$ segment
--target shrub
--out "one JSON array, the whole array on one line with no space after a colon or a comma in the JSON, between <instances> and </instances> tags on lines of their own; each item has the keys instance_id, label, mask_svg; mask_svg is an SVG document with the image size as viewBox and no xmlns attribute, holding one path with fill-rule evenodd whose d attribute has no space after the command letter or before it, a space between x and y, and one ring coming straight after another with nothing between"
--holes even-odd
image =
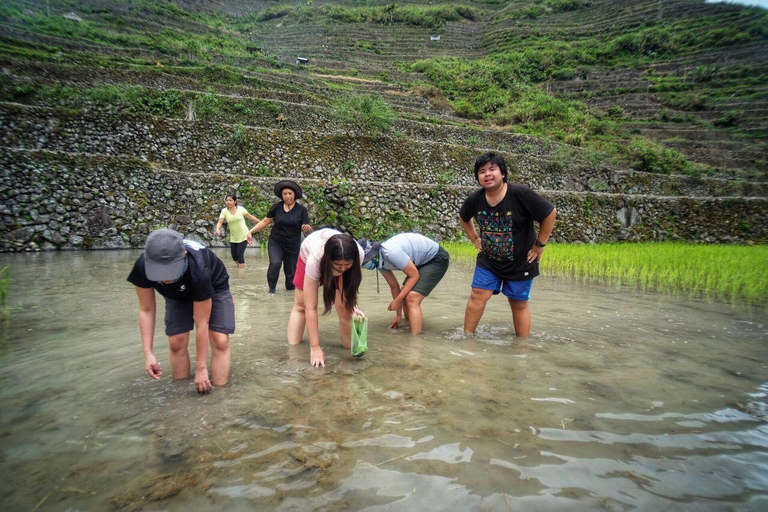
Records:
<instances>
[{"instance_id":1,"label":"shrub","mask_svg":"<svg viewBox=\"0 0 768 512\"><path fill-rule=\"evenodd\" d=\"M634 137L628 147L627 151L631 164L636 170L654 173L667 174L687 174L691 166L682 154L670 148L666 148L655 142L642 138Z\"/></svg>"},{"instance_id":2,"label":"shrub","mask_svg":"<svg viewBox=\"0 0 768 512\"><path fill-rule=\"evenodd\" d=\"M741 111L728 111L723 113L720 117L713 122L714 125L721 128L734 126L737 122L741 116Z\"/></svg>"},{"instance_id":3,"label":"shrub","mask_svg":"<svg viewBox=\"0 0 768 512\"><path fill-rule=\"evenodd\" d=\"M692 74L691 78L696 82L706 82L710 81L715 78L719 71L720 71L720 67L716 65L701 65L696 68Z\"/></svg>"},{"instance_id":4,"label":"shrub","mask_svg":"<svg viewBox=\"0 0 768 512\"><path fill-rule=\"evenodd\" d=\"M620 119L624 117L625 111L623 107L619 105L616 105L611 107L606 111L606 115L611 118L616 119Z\"/></svg>"},{"instance_id":5,"label":"shrub","mask_svg":"<svg viewBox=\"0 0 768 512\"><path fill-rule=\"evenodd\" d=\"M571 80L575 77L575 73L573 68L567 67L568 68L563 68L556 70L552 75L553 80Z\"/></svg>"},{"instance_id":6,"label":"shrub","mask_svg":"<svg viewBox=\"0 0 768 512\"><path fill-rule=\"evenodd\" d=\"M396 115L392 107L379 96L367 94L363 95L348 94L338 97L332 104L334 115L341 122L352 125L369 135L374 135L388 131L396 121Z\"/></svg>"},{"instance_id":7,"label":"shrub","mask_svg":"<svg viewBox=\"0 0 768 512\"><path fill-rule=\"evenodd\" d=\"M244 125L240 124L236 124L232 129L229 139L229 144L239 150L241 150L245 148L247 141L247 129Z\"/></svg>"},{"instance_id":8,"label":"shrub","mask_svg":"<svg viewBox=\"0 0 768 512\"><path fill-rule=\"evenodd\" d=\"M156 91L146 90L136 87L130 87L127 92L127 99L130 105L129 109L134 112L161 116L170 117L178 113L182 106L182 100L178 92L174 91L166 91L160 90Z\"/></svg>"},{"instance_id":9,"label":"shrub","mask_svg":"<svg viewBox=\"0 0 768 512\"><path fill-rule=\"evenodd\" d=\"M212 94L200 94L195 96L193 103L197 116L201 119L214 117L220 112L219 103L219 98Z\"/></svg>"}]
</instances>

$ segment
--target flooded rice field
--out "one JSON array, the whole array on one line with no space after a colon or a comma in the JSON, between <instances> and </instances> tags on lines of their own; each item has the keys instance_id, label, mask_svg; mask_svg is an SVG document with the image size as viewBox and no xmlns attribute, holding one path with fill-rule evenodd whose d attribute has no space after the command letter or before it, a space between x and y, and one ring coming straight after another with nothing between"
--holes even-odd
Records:
<instances>
[{"instance_id":1,"label":"flooded rice field","mask_svg":"<svg viewBox=\"0 0 768 512\"><path fill-rule=\"evenodd\" d=\"M538 277L532 292L533 336L516 340L506 299L492 298L475 337L463 336L462 325L473 267L454 263L443 281L423 304L425 335L413 338L404 327L391 332L388 289L377 295L374 272L364 272L360 305L370 319L368 353L358 360L339 345L335 313L321 319L321 337L327 360L324 370L310 367L308 343L289 348L284 332L293 301L292 292L266 293L266 253L248 249L245 270L238 271L223 248L216 253L227 262L236 303L237 332L232 336L231 384L199 397L191 380L171 381L160 299L154 352L167 372L159 382L144 373L134 288L125 280L139 251L0 255L0 266L11 266L10 323L3 325L0 343L0 494L4 510L273 510L696 510L768 510L768 316L765 311L553 278Z\"/></svg>"}]
</instances>

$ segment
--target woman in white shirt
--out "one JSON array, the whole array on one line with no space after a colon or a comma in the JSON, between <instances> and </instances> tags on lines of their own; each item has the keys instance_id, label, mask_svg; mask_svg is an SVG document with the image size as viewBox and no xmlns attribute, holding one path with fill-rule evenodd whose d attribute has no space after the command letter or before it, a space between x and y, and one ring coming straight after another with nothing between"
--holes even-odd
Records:
<instances>
[{"instance_id":1,"label":"woman in white shirt","mask_svg":"<svg viewBox=\"0 0 768 512\"><path fill-rule=\"evenodd\" d=\"M356 315L365 316L357 307L357 294L362 279L361 266L364 255L363 251L351 235L342 233L332 228L323 228L307 236L301 245L296 271L293 283L296 287L295 300L287 328L288 343L292 345L300 344L306 326L311 352L311 365L324 367L325 361L319 338L318 312L319 287L323 287L324 314L328 314L333 304L339 317L339 330L343 348L351 348L351 338L352 317Z\"/></svg>"}]
</instances>

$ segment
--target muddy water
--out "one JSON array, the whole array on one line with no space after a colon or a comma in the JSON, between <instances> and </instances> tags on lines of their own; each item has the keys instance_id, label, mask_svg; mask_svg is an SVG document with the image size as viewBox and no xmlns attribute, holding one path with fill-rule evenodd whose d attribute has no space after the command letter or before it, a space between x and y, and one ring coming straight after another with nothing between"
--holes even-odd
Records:
<instances>
[{"instance_id":1,"label":"muddy water","mask_svg":"<svg viewBox=\"0 0 768 512\"><path fill-rule=\"evenodd\" d=\"M414 339L404 330L388 331L387 295L376 296L374 273L365 272L360 304L370 319L369 354L357 361L339 346L335 316L321 318L321 334L328 364L324 370L310 368L308 346L288 347L283 336L293 297L289 292L266 294L266 257L249 248L246 269L238 272L228 261L237 308L237 333L231 337L233 360L231 385L198 397L191 381L151 380L144 374L134 289L125 279L138 252L0 255L0 266L11 265L11 323L3 328L0 355L0 494L4 510L136 510L368 509L409 510L765 510L768 506L768 320L765 311L539 277L533 291L534 334L527 340L514 339L509 309L503 298L493 298L474 339L460 334L472 266L456 264L424 305L426 334ZM167 348L159 313L155 352L169 375Z\"/></svg>"}]
</instances>

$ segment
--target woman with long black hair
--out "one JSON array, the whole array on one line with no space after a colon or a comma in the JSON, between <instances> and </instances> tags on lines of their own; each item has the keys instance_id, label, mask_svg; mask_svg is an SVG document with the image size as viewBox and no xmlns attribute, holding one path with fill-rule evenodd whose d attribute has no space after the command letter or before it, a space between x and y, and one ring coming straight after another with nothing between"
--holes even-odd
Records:
<instances>
[{"instance_id":1,"label":"woman with long black hair","mask_svg":"<svg viewBox=\"0 0 768 512\"><path fill-rule=\"evenodd\" d=\"M325 360L323 351L320 345L318 319L318 308L319 288L323 286L323 296L324 314L329 314L332 304L335 308L339 319L339 331L343 348L350 348L352 319L356 315L364 316L363 312L357 308L357 296L362 277L361 266L364 256L364 252L351 235L342 233L332 228L323 228L307 236L301 246L296 272L293 283L296 287L294 306L291 312L287 330L288 343L294 346L301 343L305 327L308 334L311 353L311 365L324 367Z\"/></svg>"}]
</instances>

